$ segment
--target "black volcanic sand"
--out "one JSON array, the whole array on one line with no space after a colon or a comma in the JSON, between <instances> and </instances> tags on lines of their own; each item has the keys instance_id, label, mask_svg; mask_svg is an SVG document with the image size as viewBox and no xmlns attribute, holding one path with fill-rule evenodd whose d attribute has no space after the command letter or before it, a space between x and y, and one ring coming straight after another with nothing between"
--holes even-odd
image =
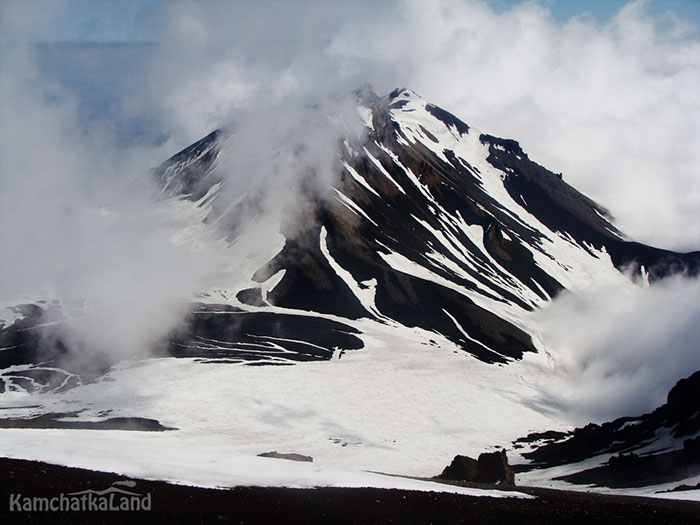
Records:
<instances>
[{"instance_id":1,"label":"black volcanic sand","mask_svg":"<svg viewBox=\"0 0 700 525\"><path fill-rule=\"evenodd\" d=\"M31 418L0 418L0 428L24 428L47 429L53 428L72 429L113 430L146 431L160 431L177 430L176 428L163 426L158 420L136 417L117 417L96 421L73 421L65 419L77 416L80 412L70 412L68 413L47 413Z\"/></svg>"},{"instance_id":2,"label":"black volcanic sand","mask_svg":"<svg viewBox=\"0 0 700 525\"><path fill-rule=\"evenodd\" d=\"M129 490L142 494L151 493L153 510L137 512L62 512L27 513L9 512L9 494L20 493L26 496L53 497L60 493L107 489L115 482L129 479L114 474L78 469L22 460L0 459L3 474L0 492L0 523L150 523L154 522L183 523L432 523L558 524L632 523L636 525L649 524L700 524L700 503L646 498L612 496L529 488L517 489L538 496L535 500L508 498L471 497L452 494L373 489L297 489L244 487L227 490L213 490L174 485L168 483L139 480Z\"/></svg>"}]
</instances>

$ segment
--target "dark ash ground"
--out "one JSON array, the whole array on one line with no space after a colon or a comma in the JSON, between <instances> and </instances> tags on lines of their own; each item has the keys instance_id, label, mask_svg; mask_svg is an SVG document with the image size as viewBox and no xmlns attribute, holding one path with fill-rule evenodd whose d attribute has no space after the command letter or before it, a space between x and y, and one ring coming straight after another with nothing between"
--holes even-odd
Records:
<instances>
[{"instance_id":1,"label":"dark ash ground","mask_svg":"<svg viewBox=\"0 0 700 525\"><path fill-rule=\"evenodd\" d=\"M471 497L452 494L373 489L299 489L244 487L227 490L213 490L182 486L161 482L138 480L132 490L141 494L152 493L152 510L148 512L21 513L9 512L9 494L52 497L62 492L74 492L88 489L101 490L109 488L114 482L129 479L115 474L78 469L22 460L0 459L2 474L0 485L0 523L164 523L430 523L558 524L600 524L604 523L661 524L700 524L700 503L694 502L600 495L519 487L521 491L538 496L535 500L504 498Z\"/></svg>"}]
</instances>

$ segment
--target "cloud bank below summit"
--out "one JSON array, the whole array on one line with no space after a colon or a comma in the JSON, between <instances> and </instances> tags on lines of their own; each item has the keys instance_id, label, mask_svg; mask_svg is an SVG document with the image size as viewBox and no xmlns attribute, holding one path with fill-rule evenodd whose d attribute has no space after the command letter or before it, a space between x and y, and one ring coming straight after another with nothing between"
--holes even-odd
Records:
<instances>
[{"instance_id":1,"label":"cloud bank below summit","mask_svg":"<svg viewBox=\"0 0 700 525\"><path fill-rule=\"evenodd\" d=\"M677 381L700 369L700 355L697 350L700 339L700 279L687 279L675 276L657 282L652 286L630 282L629 286L609 285L596 286L574 293L566 291L534 315L537 329L544 342L554 353L557 375L542 387L542 394L546 404L552 403L578 425L592 421L602 422L624 415L634 416L649 412L664 403L668 392Z\"/></svg>"}]
</instances>

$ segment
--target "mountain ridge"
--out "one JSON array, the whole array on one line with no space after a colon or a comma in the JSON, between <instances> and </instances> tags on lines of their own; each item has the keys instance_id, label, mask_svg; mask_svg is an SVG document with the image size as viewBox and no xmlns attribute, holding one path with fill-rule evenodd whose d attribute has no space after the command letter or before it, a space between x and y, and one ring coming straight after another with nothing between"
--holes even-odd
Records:
<instances>
[{"instance_id":1,"label":"mountain ridge","mask_svg":"<svg viewBox=\"0 0 700 525\"><path fill-rule=\"evenodd\" d=\"M554 258L541 247L543 241L562 240L591 258L609 257L613 267L653 281L678 271L696 276L700 267L700 252L678 254L627 241L611 222L609 212L564 182L562 178L530 160L516 141L483 134L442 109L426 102L413 92L402 87L381 98L367 89L355 93L366 112L367 139L354 150L347 142L339 157L343 169L328 195L315 197L309 226L295 235L285 230L286 243L278 254L253 274L250 287L239 292L238 299L245 303L252 296L256 305L268 304L348 318L389 318L403 324L438 330L481 358L501 362L535 350L519 326L511 324L512 319L491 319L494 303L504 303L529 312L569 286L559 278L560 272L546 272L542 255ZM168 194L206 205L217 198L207 192L226 178L216 176L217 140L226 130L218 130L164 162L155 172ZM484 154L483 165L494 171L488 182L463 154L455 154L455 148L463 150ZM264 299L256 285L285 270L282 279ZM226 211L233 217L222 222L236 225L245 214L246 200ZM395 271L389 257L415 265L413 272ZM333 265L350 274L350 282L341 278ZM213 206L207 220L222 221ZM498 199L511 199L511 208L503 207ZM361 300L372 288L376 299ZM483 189L491 183L498 198ZM439 312L428 314L420 302ZM500 274L491 280L483 276L488 272ZM472 304L476 292L481 301Z\"/></svg>"}]
</instances>

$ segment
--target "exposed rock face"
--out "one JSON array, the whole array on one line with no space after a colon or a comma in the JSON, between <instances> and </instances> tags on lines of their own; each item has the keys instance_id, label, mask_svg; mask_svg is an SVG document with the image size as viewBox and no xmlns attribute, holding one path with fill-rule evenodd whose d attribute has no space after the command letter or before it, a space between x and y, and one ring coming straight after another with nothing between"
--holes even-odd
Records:
<instances>
[{"instance_id":1,"label":"exposed rock face","mask_svg":"<svg viewBox=\"0 0 700 525\"><path fill-rule=\"evenodd\" d=\"M700 436L693 439L684 440L682 449L641 456L632 452L627 454L623 453L610 457L607 463L601 466L555 478L576 484L595 485L616 488L638 487L678 481L700 475Z\"/></svg>"},{"instance_id":2,"label":"exposed rock face","mask_svg":"<svg viewBox=\"0 0 700 525\"><path fill-rule=\"evenodd\" d=\"M79 412L66 412L64 413L48 413L30 418L0 418L0 428L47 429L79 429L132 431L155 432L177 430L177 428L164 426L158 421L153 419L137 417L113 417L95 421L78 420Z\"/></svg>"},{"instance_id":3,"label":"exposed rock face","mask_svg":"<svg viewBox=\"0 0 700 525\"><path fill-rule=\"evenodd\" d=\"M456 455L449 467L448 465L438 477L439 479L473 481L476 479L478 470L477 469L478 461L468 456Z\"/></svg>"},{"instance_id":4,"label":"exposed rock face","mask_svg":"<svg viewBox=\"0 0 700 525\"><path fill-rule=\"evenodd\" d=\"M514 486L515 482L514 473L509 464L505 450L504 451L488 453L482 453L477 460L467 456L457 455L449 466L445 468L437 478L441 479Z\"/></svg>"},{"instance_id":5,"label":"exposed rock face","mask_svg":"<svg viewBox=\"0 0 700 525\"><path fill-rule=\"evenodd\" d=\"M258 454L259 457L263 457L303 462L313 462L313 457L295 453L280 453L276 451L267 452Z\"/></svg>"},{"instance_id":6,"label":"exposed rock face","mask_svg":"<svg viewBox=\"0 0 700 525\"><path fill-rule=\"evenodd\" d=\"M652 412L638 417L625 417L599 425L591 423L568 434L554 433L544 433L519 439L515 444L521 446L538 438L544 441L522 456L532 461L530 465L520 467L521 471L582 462L598 456L611 455L608 460L592 468L588 466L558 479L577 484L590 484L619 488L636 487L678 481L700 474L700 370L677 383L669 392L666 403Z\"/></svg>"},{"instance_id":7,"label":"exposed rock face","mask_svg":"<svg viewBox=\"0 0 700 525\"><path fill-rule=\"evenodd\" d=\"M500 484L514 486L515 482L514 472L509 465L505 449L504 451L489 453L483 453L479 456L477 469L478 473L475 481L479 483L485 483Z\"/></svg>"}]
</instances>

